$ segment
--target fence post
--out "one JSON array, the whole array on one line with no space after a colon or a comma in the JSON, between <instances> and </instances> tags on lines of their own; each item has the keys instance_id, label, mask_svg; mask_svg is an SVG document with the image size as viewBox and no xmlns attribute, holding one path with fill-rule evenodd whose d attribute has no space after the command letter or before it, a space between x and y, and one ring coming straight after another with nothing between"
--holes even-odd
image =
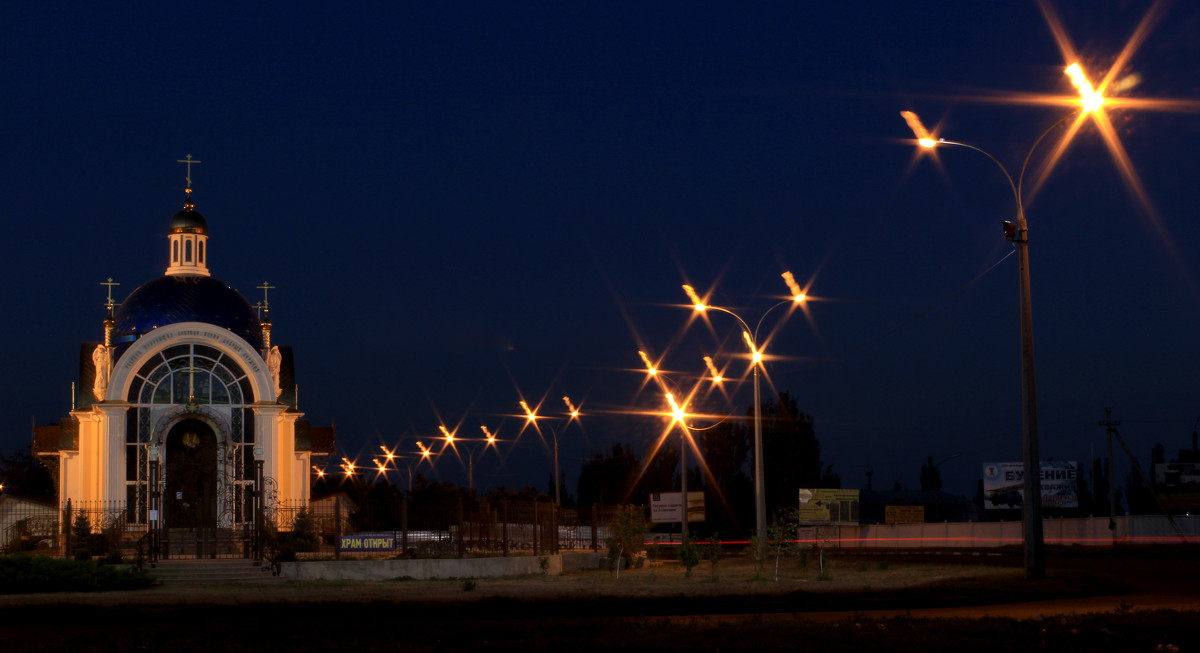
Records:
<instances>
[{"instance_id":1,"label":"fence post","mask_svg":"<svg viewBox=\"0 0 1200 653\"><path fill-rule=\"evenodd\" d=\"M401 543L402 555L407 555L408 549L408 497L406 496L401 499L401 530L402 534Z\"/></svg>"},{"instance_id":2,"label":"fence post","mask_svg":"<svg viewBox=\"0 0 1200 653\"><path fill-rule=\"evenodd\" d=\"M456 512L456 516L458 531L458 558L465 558L465 539L463 513L463 502L460 496L457 501Z\"/></svg>"},{"instance_id":3,"label":"fence post","mask_svg":"<svg viewBox=\"0 0 1200 653\"><path fill-rule=\"evenodd\" d=\"M341 504L335 495L334 508L334 514L335 522L334 535L335 539L334 546L335 560L340 560L342 527L342 515Z\"/></svg>"},{"instance_id":4,"label":"fence post","mask_svg":"<svg viewBox=\"0 0 1200 653\"><path fill-rule=\"evenodd\" d=\"M551 512L552 510L551 519L552 537L550 553L556 555L559 553L560 544L559 517L559 512L560 508L557 503L552 505Z\"/></svg>"},{"instance_id":5,"label":"fence post","mask_svg":"<svg viewBox=\"0 0 1200 653\"><path fill-rule=\"evenodd\" d=\"M505 557L508 553L508 523L509 519L508 512L508 500L506 496L502 500L503 519L502 524L502 552Z\"/></svg>"},{"instance_id":6,"label":"fence post","mask_svg":"<svg viewBox=\"0 0 1200 653\"><path fill-rule=\"evenodd\" d=\"M66 556L71 554L71 544L72 506L71 499L68 497L63 514L63 522L62 526L63 536L62 540L64 544L63 555Z\"/></svg>"},{"instance_id":7,"label":"fence post","mask_svg":"<svg viewBox=\"0 0 1200 653\"><path fill-rule=\"evenodd\" d=\"M597 504L593 504L591 508L591 543L593 552L598 552L598 537L597 533L598 523L598 508Z\"/></svg>"},{"instance_id":8,"label":"fence post","mask_svg":"<svg viewBox=\"0 0 1200 653\"><path fill-rule=\"evenodd\" d=\"M538 502L535 498L533 501L533 529L534 555L536 556L540 555L539 546L540 544L539 539L539 527Z\"/></svg>"}]
</instances>

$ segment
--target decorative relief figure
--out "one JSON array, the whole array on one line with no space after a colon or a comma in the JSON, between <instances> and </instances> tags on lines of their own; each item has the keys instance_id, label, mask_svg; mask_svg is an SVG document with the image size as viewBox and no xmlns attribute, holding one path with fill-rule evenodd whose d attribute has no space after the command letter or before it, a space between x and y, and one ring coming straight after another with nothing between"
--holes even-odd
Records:
<instances>
[{"instance_id":1,"label":"decorative relief figure","mask_svg":"<svg viewBox=\"0 0 1200 653\"><path fill-rule=\"evenodd\" d=\"M282 356L278 346L272 346L267 355L266 363L270 374L273 380L275 393L277 398L281 395L281 386L280 369L282 360Z\"/></svg>"},{"instance_id":2,"label":"decorative relief figure","mask_svg":"<svg viewBox=\"0 0 1200 653\"><path fill-rule=\"evenodd\" d=\"M95 368L93 388L93 393L98 401L104 401L111 376L113 366L112 353L114 348L99 344L94 350L92 356Z\"/></svg>"}]
</instances>

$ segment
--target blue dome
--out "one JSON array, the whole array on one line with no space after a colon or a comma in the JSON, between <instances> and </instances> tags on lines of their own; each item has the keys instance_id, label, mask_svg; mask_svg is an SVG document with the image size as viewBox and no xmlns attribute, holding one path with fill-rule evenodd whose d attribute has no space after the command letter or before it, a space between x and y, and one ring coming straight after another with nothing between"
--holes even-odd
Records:
<instances>
[{"instance_id":1,"label":"blue dome","mask_svg":"<svg viewBox=\"0 0 1200 653\"><path fill-rule=\"evenodd\" d=\"M149 281L133 291L119 307L115 314L115 330L117 343L130 342L158 327L184 322L201 322L225 328L244 339L258 350L262 347L261 325L255 310L239 292L224 282L208 276L188 275L170 275Z\"/></svg>"}]
</instances>

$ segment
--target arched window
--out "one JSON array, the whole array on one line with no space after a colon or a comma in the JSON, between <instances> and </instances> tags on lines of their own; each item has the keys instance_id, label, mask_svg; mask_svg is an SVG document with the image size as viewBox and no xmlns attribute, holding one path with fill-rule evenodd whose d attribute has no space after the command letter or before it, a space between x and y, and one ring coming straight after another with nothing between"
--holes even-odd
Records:
<instances>
[{"instance_id":1,"label":"arched window","mask_svg":"<svg viewBox=\"0 0 1200 653\"><path fill-rule=\"evenodd\" d=\"M202 240L198 242L198 263L202 265L206 262L204 260L205 256L205 242Z\"/></svg>"},{"instance_id":2,"label":"arched window","mask_svg":"<svg viewBox=\"0 0 1200 653\"><path fill-rule=\"evenodd\" d=\"M176 238L172 243L172 248L173 252L172 255L172 259L173 263L179 263L179 242Z\"/></svg>"},{"instance_id":3,"label":"arched window","mask_svg":"<svg viewBox=\"0 0 1200 653\"><path fill-rule=\"evenodd\" d=\"M218 467L227 491L220 497L223 527L252 521L255 429L252 405L255 401L250 380L236 358L227 356L217 349L201 344L184 344L170 347L144 361L131 384L128 400L132 405L127 416L126 453L127 518L129 523L144 524L148 521L149 451L157 423L171 406L202 405L209 411L224 416L230 432L217 434L227 444Z\"/></svg>"},{"instance_id":4,"label":"arched window","mask_svg":"<svg viewBox=\"0 0 1200 653\"><path fill-rule=\"evenodd\" d=\"M185 248L184 261L189 264L192 260L192 243L190 239L185 242Z\"/></svg>"}]
</instances>

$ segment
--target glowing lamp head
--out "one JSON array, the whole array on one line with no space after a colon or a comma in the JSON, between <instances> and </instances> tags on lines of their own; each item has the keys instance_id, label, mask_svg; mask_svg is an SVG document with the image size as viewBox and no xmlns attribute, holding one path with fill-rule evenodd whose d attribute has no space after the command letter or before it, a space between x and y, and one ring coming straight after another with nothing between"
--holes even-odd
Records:
<instances>
[{"instance_id":1,"label":"glowing lamp head","mask_svg":"<svg viewBox=\"0 0 1200 653\"><path fill-rule=\"evenodd\" d=\"M750 333L746 331L743 332L744 339L752 353L752 359L755 364L760 363L762 359L761 353L757 347Z\"/></svg>"},{"instance_id":2,"label":"glowing lamp head","mask_svg":"<svg viewBox=\"0 0 1200 653\"><path fill-rule=\"evenodd\" d=\"M523 399L519 403L522 408L526 413L527 421L532 422L536 421L537 416Z\"/></svg>"},{"instance_id":3,"label":"glowing lamp head","mask_svg":"<svg viewBox=\"0 0 1200 653\"><path fill-rule=\"evenodd\" d=\"M439 430L441 431L447 442L453 442L455 436L443 425L439 425Z\"/></svg>"},{"instance_id":4,"label":"glowing lamp head","mask_svg":"<svg viewBox=\"0 0 1200 653\"><path fill-rule=\"evenodd\" d=\"M666 396L670 405L672 410L673 420L680 423L684 423L685 414L682 407L678 406L671 393L667 393Z\"/></svg>"},{"instance_id":5,"label":"glowing lamp head","mask_svg":"<svg viewBox=\"0 0 1200 653\"><path fill-rule=\"evenodd\" d=\"M806 297L806 294L796 281L794 277L790 271L786 271L781 274L792 294L794 303L800 303L804 301Z\"/></svg>"},{"instance_id":6,"label":"glowing lamp head","mask_svg":"<svg viewBox=\"0 0 1200 653\"><path fill-rule=\"evenodd\" d=\"M1100 92L1095 90L1083 71L1079 63L1075 62L1065 69L1065 73L1069 76L1073 84L1080 93L1080 100L1084 113L1093 112L1099 109L1104 103L1104 98Z\"/></svg>"},{"instance_id":7,"label":"glowing lamp head","mask_svg":"<svg viewBox=\"0 0 1200 653\"><path fill-rule=\"evenodd\" d=\"M563 400L567 408L569 413L572 418L579 418L579 411L571 401L568 396L564 396Z\"/></svg>"},{"instance_id":8,"label":"glowing lamp head","mask_svg":"<svg viewBox=\"0 0 1200 653\"><path fill-rule=\"evenodd\" d=\"M651 376L655 376L657 372L656 368L647 355L644 351L640 350L639 349L638 353L645 365L647 369L647 373Z\"/></svg>"},{"instance_id":9,"label":"glowing lamp head","mask_svg":"<svg viewBox=\"0 0 1200 653\"><path fill-rule=\"evenodd\" d=\"M685 284L682 287L692 302L693 306L696 311L703 311L707 308L692 286Z\"/></svg>"},{"instance_id":10,"label":"glowing lamp head","mask_svg":"<svg viewBox=\"0 0 1200 653\"><path fill-rule=\"evenodd\" d=\"M918 145L927 149L933 149L938 143L925 127L917 115L911 111L902 111L901 114L912 131L917 140Z\"/></svg>"}]
</instances>

